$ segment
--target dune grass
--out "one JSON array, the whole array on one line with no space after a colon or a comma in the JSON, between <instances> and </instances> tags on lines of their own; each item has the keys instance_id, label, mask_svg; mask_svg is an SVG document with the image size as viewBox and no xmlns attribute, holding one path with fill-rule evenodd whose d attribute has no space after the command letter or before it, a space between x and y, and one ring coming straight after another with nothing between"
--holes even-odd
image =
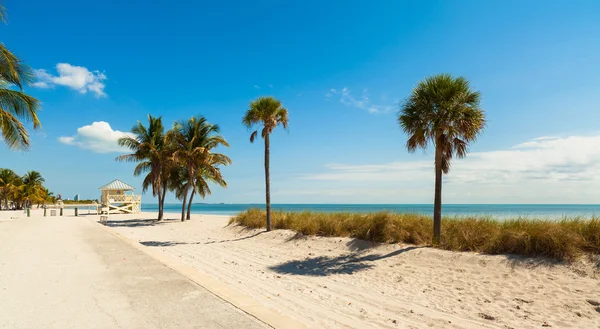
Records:
<instances>
[{"instance_id":1,"label":"dune grass","mask_svg":"<svg viewBox=\"0 0 600 329\"><path fill-rule=\"evenodd\" d=\"M503 220L495 220L490 218L460 217L449 217L442 220L442 239L438 248L455 251L470 251L491 254L513 254L532 257L543 256L561 260L571 261L584 254L600 254L600 218L585 219L579 218L556 220L522 218ZM305 212L294 213L273 211L272 216L274 229L289 229L303 234L330 237L350 237L380 243L406 243L420 245L431 244L433 225L431 217L417 214L382 212L372 213L339 213ZM235 224L250 228L265 228L265 212L258 209L250 209L230 219L230 224Z\"/></svg>"}]
</instances>

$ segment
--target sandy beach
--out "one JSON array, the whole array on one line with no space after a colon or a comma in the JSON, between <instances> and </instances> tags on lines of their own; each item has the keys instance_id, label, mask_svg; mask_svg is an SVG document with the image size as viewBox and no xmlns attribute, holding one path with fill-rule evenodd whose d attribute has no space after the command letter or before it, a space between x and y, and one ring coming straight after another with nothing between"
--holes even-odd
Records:
<instances>
[{"instance_id":1,"label":"sandy beach","mask_svg":"<svg viewBox=\"0 0 600 329\"><path fill-rule=\"evenodd\" d=\"M0 211L0 329L67 328L103 329L108 328L156 329L171 328L270 328L265 324L216 296L178 272L137 249L105 229L92 219L72 216L58 217L43 217L41 210L34 210L30 219L21 211Z\"/></svg>"},{"instance_id":2,"label":"sandy beach","mask_svg":"<svg viewBox=\"0 0 600 329\"><path fill-rule=\"evenodd\" d=\"M151 220L156 214L143 213L136 215L111 215L108 224L111 229L153 251L159 251L194 268L203 273L256 300L265 306L314 328L538 328L548 326L556 328L600 328L600 308L594 305L600 298L600 269L592 262L582 261L568 265L537 259L450 252L430 248L404 245L372 245L363 241L341 238L302 237L290 231L277 230L269 233L228 226L228 216L193 215L191 221L179 222L177 214L168 214L167 221L155 225ZM94 215L84 220L94 220Z\"/></svg>"}]
</instances>

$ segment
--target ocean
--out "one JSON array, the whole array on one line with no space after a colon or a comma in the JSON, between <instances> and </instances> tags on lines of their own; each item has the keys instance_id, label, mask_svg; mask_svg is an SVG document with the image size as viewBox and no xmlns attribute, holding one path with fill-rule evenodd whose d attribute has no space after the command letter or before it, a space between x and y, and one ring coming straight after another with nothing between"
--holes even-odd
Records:
<instances>
[{"instance_id":1,"label":"ocean","mask_svg":"<svg viewBox=\"0 0 600 329\"><path fill-rule=\"evenodd\" d=\"M443 216L486 216L496 218L513 218L518 217L552 219L579 217L600 217L600 205L560 204L444 204L442 210ZM293 212L309 211L328 212L369 212L388 211L402 213L416 213L428 215L433 215L433 205L423 204L272 204L272 209ZM259 208L264 209L265 204L193 204L192 213L224 215L233 215L250 208ZM181 204L165 204L165 212L181 212ZM157 211L157 204L143 204L141 210L151 212Z\"/></svg>"}]
</instances>

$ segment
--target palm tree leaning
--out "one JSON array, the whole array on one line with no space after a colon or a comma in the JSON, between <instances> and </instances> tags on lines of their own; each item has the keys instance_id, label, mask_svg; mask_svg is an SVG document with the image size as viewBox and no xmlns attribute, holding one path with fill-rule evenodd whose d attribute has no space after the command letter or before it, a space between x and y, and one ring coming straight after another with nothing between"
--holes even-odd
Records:
<instances>
[{"instance_id":1,"label":"palm tree leaning","mask_svg":"<svg viewBox=\"0 0 600 329\"><path fill-rule=\"evenodd\" d=\"M256 100L251 102L249 108L241 121L249 130L256 126L256 130L250 135L250 142L253 143L257 136L260 128L262 127L261 134L264 140L265 145L264 158L266 193L266 210L267 232L272 230L271 212L270 195L270 135L277 126L281 124L286 131L288 127L288 111L282 105L280 101L272 97L261 97Z\"/></svg>"},{"instance_id":2,"label":"palm tree leaning","mask_svg":"<svg viewBox=\"0 0 600 329\"><path fill-rule=\"evenodd\" d=\"M218 125L209 123L203 116L196 116L186 120L179 121L175 123L173 129L168 132L168 140L173 150L173 158L176 167L174 176L178 177L177 181L173 178L172 185L176 191L176 196L183 200L182 206L181 221L185 221L186 217L186 205L188 202L188 195L191 188L192 192L189 203L191 203L194 194L198 185L198 178L202 176L205 171L213 175L220 174L217 165L227 165L231 163L231 159L222 154L212 152L213 149L221 145L229 147L229 145L223 136L219 134L220 129ZM187 219L191 219L189 213L191 209L189 209Z\"/></svg>"},{"instance_id":3,"label":"palm tree leaning","mask_svg":"<svg viewBox=\"0 0 600 329\"><path fill-rule=\"evenodd\" d=\"M404 132L409 135L406 146L409 152L414 152L419 148L426 149L431 142L435 149L435 186L434 209L434 224L433 245L439 245L441 237L442 179L442 174L448 174L450 167L450 163L453 157L464 158L468 152L469 143L474 142L484 128L486 123L484 111L480 107L480 93L471 88L468 80L463 77L454 77L449 74L440 74L428 78L420 82L409 97L401 106L398 121Z\"/></svg>"},{"instance_id":4,"label":"palm tree leaning","mask_svg":"<svg viewBox=\"0 0 600 329\"><path fill-rule=\"evenodd\" d=\"M231 159L219 154L216 157L211 155L211 156L206 162L206 164L195 174L192 192L189 199L186 218L189 220L191 216L191 210L193 197L197 192L203 199L208 195L212 194L209 184L210 182L226 189L227 184L222 175L219 166L224 165L225 166L231 164Z\"/></svg>"},{"instance_id":5,"label":"palm tree leaning","mask_svg":"<svg viewBox=\"0 0 600 329\"><path fill-rule=\"evenodd\" d=\"M20 120L24 119L33 123L33 128L37 129L41 127L37 114L40 107L40 103L37 99L27 95L23 91L23 86L33 81L33 75L31 70L17 57L0 42L0 134L8 147L15 150L26 150L30 147L29 136L26 128ZM6 22L6 17L4 7L0 6L0 21Z\"/></svg>"},{"instance_id":6,"label":"palm tree leaning","mask_svg":"<svg viewBox=\"0 0 600 329\"><path fill-rule=\"evenodd\" d=\"M134 153L122 155L116 158L116 161L139 162L134 171L134 175L139 176L144 173L148 173L143 182L143 193L151 186L153 196L157 197L159 206L158 221L162 221L164 214L164 203L167 189L165 184L168 179L165 174L170 158L168 147L166 143L166 137L161 117L154 117L148 114L148 127L145 127L142 123L138 121L131 130L132 136L126 136L119 138L118 144L131 150Z\"/></svg>"}]
</instances>

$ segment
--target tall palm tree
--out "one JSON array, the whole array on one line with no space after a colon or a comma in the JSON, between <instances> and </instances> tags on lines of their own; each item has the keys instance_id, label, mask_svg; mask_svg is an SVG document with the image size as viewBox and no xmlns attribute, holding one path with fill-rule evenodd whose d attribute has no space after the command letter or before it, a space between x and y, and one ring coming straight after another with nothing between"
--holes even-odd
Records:
<instances>
[{"instance_id":1,"label":"tall palm tree","mask_svg":"<svg viewBox=\"0 0 600 329\"><path fill-rule=\"evenodd\" d=\"M219 134L220 129L218 125L209 123L203 116L197 116L189 119L176 122L173 128L167 135L173 149L173 158L179 166L179 181L174 181L174 185L179 185L176 195L183 200L181 218L182 222L186 219L185 214L186 206L189 192L195 185L196 179L202 171L210 169L212 160L219 159L218 164L228 164L232 162L228 157L222 154L212 152L213 149L221 145L229 147L229 145L222 135Z\"/></svg>"},{"instance_id":2,"label":"tall palm tree","mask_svg":"<svg viewBox=\"0 0 600 329\"><path fill-rule=\"evenodd\" d=\"M280 101L272 97L261 97L256 100L251 102L249 108L241 121L249 130L256 126L256 130L250 135L250 142L253 143L257 136L259 130L262 126L261 135L264 140L265 145L264 158L266 193L266 211L267 231L272 231L271 215L270 192L270 135L278 125L282 125L284 129L288 129L288 111L282 105Z\"/></svg>"},{"instance_id":3,"label":"tall palm tree","mask_svg":"<svg viewBox=\"0 0 600 329\"><path fill-rule=\"evenodd\" d=\"M480 107L480 93L471 88L468 80L463 77L454 77L449 74L440 74L428 78L420 82L409 97L401 106L398 121L405 133L409 135L406 145L409 152L414 152L419 148L426 149L429 143L432 143L435 149L435 186L434 209L434 226L433 245L439 245L441 236L442 184L442 174L447 174L450 169L450 163L453 157L464 158L468 152L469 144L474 141L484 128L486 123L484 111Z\"/></svg>"},{"instance_id":4,"label":"tall palm tree","mask_svg":"<svg viewBox=\"0 0 600 329\"><path fill-rule=\"evenodd\" d=\"M23 86L33 81L33 75L31 69L25 64L0 42L0 133L5 143L10 149L21 150L28 149L30 145L28 132L23 124L20 120L24 119L33 123L33 128L38 130L41 126L37 113L41 105L37 99L27 95L23 91ZM5 8L0 5L0 21L6 22ZM12 89L16 87L18 90Z\"/></svg>"},{"instance_id":5,"label":"tall palm tree","mask_svg":"<svg viewBox=\"0 0 600 329\"><path fill-rule=\"evenodd\" d=\"M167 190L165 186L167 178L165 174L170 157L168 148L166 143L164 127L162 123L162 117L154 117L148 114L148 127L146 127L139 121L132 127L131 132L134 136L125 136L118 139L118 145L129 148L133 153L121 155L116 158L117 161L139 162L134 170L134 175L137 176L147 173L143 182L143 193L151 187L153 196L157 197L159 206L158 221L162 221L164 214L164 203Z\"/></svg>"}]
</instances>

